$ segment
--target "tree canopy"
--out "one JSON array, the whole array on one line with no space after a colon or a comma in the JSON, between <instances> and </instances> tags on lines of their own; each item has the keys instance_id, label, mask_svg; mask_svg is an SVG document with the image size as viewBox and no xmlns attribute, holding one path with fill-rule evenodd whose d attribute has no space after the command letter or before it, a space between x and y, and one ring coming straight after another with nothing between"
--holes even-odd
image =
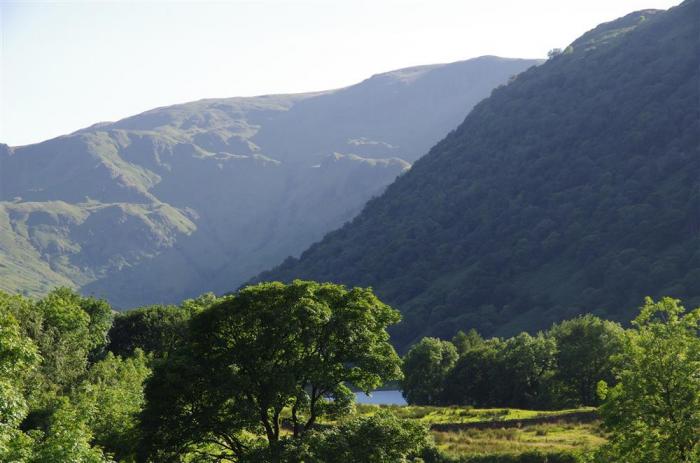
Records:
<instances>
[{"instance_id":1,"label":"tree canopy","mask_svg":"<svg viewBox=\"0 0 700 463\"><path fill-rule=\"evenodd\" d=\"M412 404L423 405L440 404L443 398L443 386L446 375L454 366L458 358L457 350L452 343L434 338L423 338L409 350L404 358L403 367L404 378L401 383L402 390L407 401Z\"/></svg>"},{"instance_id":2,"label":"tree canopy","mask_svg":"<svg viewBox=\"0 0 700 463\"><path fill-rule=\"evenodd\" d=\"M245 288L195 315L190 322L187 342L179 351L158 365L146 388L147 403L142 420L145 426L144 453L155 460L175 458L185 449L225 456L236 461L261 442L246 438L244 431L265 436L265 445L273 461L280 458L283 442L281 431L283 409L290 408L292 438L299 438L312 429L321 415L341 416L347 413L354 399L349 384L368 392L387 381L400 378L400 360L390 343L386 327L399 321L399 313L381 302L369 289L355 288L349 290L338 285L296 281L291 284L267 283Z\"/></svg>"},{"instance_id":3,"label":"tree canopy","mask_svg":"<svg viewBox=\"0 0 700 463\"><path fill-rule=\"evenodd\" d=\"M94 440L95 436L87 421L87 417L80 409L75 391L83 384L93 365L104 353L108 330L112 322L112 311L108 304L101 300L83 297L68 288L58 288L36 301L18 295L13 296L0 292L0 460L21 463L48 463L60 461L78 461L82 463L106 463L111 459ZM116 422L106 426L117 426Z\"/></svg>"},{"instance_id":4,"label":"tree canopy","mask_svg":"<svg viewBox=\"0 0 700 463\"><path fill-rule=\"evenodd\" d=\"M598 404L597 383L602 380L614 383L613 373L617 357L622 348L624 330L618 323L604 320L589 314L555 324L548 330L533 336L524 332L510 338L491 338L484 340L474 329L466 333L460 331L451 341L425 337L413 346L404 358L402 389L409 404L440 405L469 405L481 407L494 407L503 406L552 409L566 407L594 406Z\"/></svg>"},{"instance_id":5,"label":"tree canopy","mask_svg":"<svg viewBox=\"0 0 700 463\"><path fill-rule=\"evenodd\" d=\"M603 401L600 411L609 442L586 456L601 462L658 463L694 463L700 455L700 308L687 312L676 299L648 300L629 329L593 316L576 317L535 335L524 333L508 338L483 338L475 331L460 333L450 341L426 337L406 353L402 379L399 358L390 343L387 328L399 321L399 313L379 300L369 289L297 280L293 284L263 283L220 298L207 295L175 307L149 307L133 313L134 336L122 336L131 330L108 330L113 315L107 303L61 288L38 300L0 293L0 460L16 463L123 463L150 462L211 463L218 461L255 463L406 462L442 463L459 461L578 462L579 457L569 452L473 457L455 460L436 445L420 419L398 419L388 408L355 413L353 387L368 392L387 381L400 380L409 402L540 409L587 405L594 384ZM109 333L120 333L124 355L116 355L109 349ZM148 354L139 347L149 340L143 333L158 333ZM75 366L79 371L63 371L65 365Z\"/></svg>"},{"instance_id":6,"label":"tree canopy","mask_svg":"<svg viewBox=\"0 0 700 463\"><path fill-rule=\"evenodd\" d=\"M585 315L555 325L547 332L556 342L557 347L555 356L556 368L552 384L552 392L558 405L572 407L584 405L597 405L599 402L596 389L597 383L601 380L614 383L615 358L622 348L624 332L619 324L589 315Z\"/></svg>"},{"instance_id":7,"label":"tree canopy","mask_svg":"<svg viewBox=\"0 0 700 463\"><path fill-rule=\"evenodd\" d=\"M616 372L617 384L610 389L604 381L600 385L600 392L605 401L600 409L606 429L611 433L611 441L599 454L600 461L624 461L630 463L660 463L665 462L690 463L700 461L700 307L688 313L677 299L664 298L656 303L648 297L639 315L634 321L634 329L628 332L619 358L620 366Z\"/></svg>"}]
</instances>

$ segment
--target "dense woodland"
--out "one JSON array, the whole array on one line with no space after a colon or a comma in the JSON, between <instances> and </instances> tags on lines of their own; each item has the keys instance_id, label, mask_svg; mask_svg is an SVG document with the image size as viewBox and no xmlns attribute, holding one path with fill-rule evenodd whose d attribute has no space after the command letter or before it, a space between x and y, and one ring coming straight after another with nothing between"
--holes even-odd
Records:
<instances>
[{"instance_id":1,"label":"dense woodland","mask_svg":"<svg viewBox=\"0 0 700 463\"><path fill-rule=\"evenodd\" d=\"M404 359L402 390L409 403L424 405L469 405L481 408L506 407L529 409L559 409L598 405L597 384L602 380L612 384L617 361L623 347L624 331L619 324L588 315L555 324L546 332L533 335L523 333L507 339L493 338L485 340L474 330L459 333L450 341L426 337L410 348Z\"/></svg>"},{"instance_id":2,"label":"dense woodland","mask_svg":"<svg viewBox=\"0 0 700 463\"><path fill-rule=\"evenodd\" d=\"M508 339L484 339L474 331L459 334L450 342L427 337L410 349L403 361L392 347L387 328L400 320L400 313L383 303L370 290L297 280L293 284L263 283L220 298L208 294L177 306L152 306L116 315L105 301L83 297L67 289L57 289L38 301L0 292L0 461L24 463L81 462L352 462L356 463L441 462L458 461L439 452L425 424L396 416L388 410L358 416L352 389L369 392L387 382L401 380L408 400L415 403L466 404L482 406L555 407L601 404L600 412L609 443L589 453L498 455L462 458L464 462L547 462L611 461L692 463L700 456L700 308L687 313L676 299L647 300L629 330L590 315L563 322L536 336L524 334Z\"/></svg>"},{"instance_id":3,"label":"dense woodland","mask_svg":"<svg viewBox=\"0 0 700 463\"><path fill-rule=\"evenodd\" d=\"M402 350L424 336L451 337L459 330L474 328L487 335L509 336L524 330L532 332L580 313L592 312L604 318L629 321L643 296L675 296L697 305L700 292L700 98L700 2L692 0L666 12L642 11L597 27L546 62L523 73L476 106L463 123L363 210L351 223L331 233L296 259L289 259L276 269L261 275L260 280L310 279L372 286L380 297L403 312L405 321L392 332Z\"/></svg>"}]
</instances>

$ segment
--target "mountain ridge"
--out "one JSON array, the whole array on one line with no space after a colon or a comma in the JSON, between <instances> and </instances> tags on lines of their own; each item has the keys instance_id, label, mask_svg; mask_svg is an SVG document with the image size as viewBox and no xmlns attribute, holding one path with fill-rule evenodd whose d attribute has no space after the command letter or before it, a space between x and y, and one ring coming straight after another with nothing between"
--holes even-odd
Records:
<instances>
[{"instance_id":1,"label":"mountain ridge","mask_svg":"<svg viewBox=\"0 0 700 463\"><path fill-rule=\"evenodd\" d=\"M698 302L700 275L699 201L700 143L698 68L700 26L691 19L700 16L698 1L688 1L664 13L636 12L593 29L542 65L528 70L478 104L456 130L449 133L379 197L370 201L352 222L332 232L301 254L251 281L303 278L373 287L379 296L404 312L404 323L393 333L398 346L407 346L422 336L450 337L458 329L476 328L486 335L508 335L523 330L536 331L557 320L590 311L615 319L628 319L645 295L671 295Z\"/></svg>"},{"instance_id":2,"label":"mountain ridge","mask_svg":"<svg viewBox=\"0 0 700 463\"><path fill-rule=\"evenodd\" d=\"M369 198L377 194L437 140L461 121L471 107L499 84L539 61L487 57L425 68L408 83L387 72L350 87L327 91L288 95L209 99L157 108L113 122L103 122L36 144L0 149L0 288L12 291L27 289L34 295L58 284L66 284L107 299L121 309L156 302L176 302L206 291L223 292L290 254L294 254L353 216Z\"/></svg>"}]
</instances>

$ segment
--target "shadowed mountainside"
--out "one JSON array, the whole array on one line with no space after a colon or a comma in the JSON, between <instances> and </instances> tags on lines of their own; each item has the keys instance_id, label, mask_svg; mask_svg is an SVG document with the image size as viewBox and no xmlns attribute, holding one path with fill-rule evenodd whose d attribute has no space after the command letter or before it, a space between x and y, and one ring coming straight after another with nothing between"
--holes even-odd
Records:
<instances>
[{"instance_id":1,"label":"shadowed mountainside","mask_svg":"<svg viewBox=\"0 0 700 463\"><path fill-rule=\"evenodd\" d=\"M373 287L380 298L402 310L405 319L394 333L398 347L407 346L422 336L449 337L460 329L476 328L486 335L505 335L544 328L552 322L590 311L612 318L628 319L645 295L681 297L690 307L700 303L700 84L700 2L692 0L666 12L639 11L591 30L543 65L532 68L476 106L457 130L451 133L348 224L331 233L301 255L258 277L257 281L302 278Z\"/></svg>"}]
</instances>

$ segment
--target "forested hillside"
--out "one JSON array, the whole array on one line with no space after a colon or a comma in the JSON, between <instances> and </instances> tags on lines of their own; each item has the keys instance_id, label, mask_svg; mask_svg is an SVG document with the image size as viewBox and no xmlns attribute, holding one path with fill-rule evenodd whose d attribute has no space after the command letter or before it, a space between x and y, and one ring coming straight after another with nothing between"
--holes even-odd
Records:
<instances>
[{"instance_id":1,"label":"forested hillside","mask_svg":"<svg viewBox=\"0 0 700 463\"><path fill-rule=\"evenodd\" d=\"M666 12L639 11L591 30L544 64L526 72L475 107L464 122L364 209L351 223L331 233L297 258L259 276L258 280L312 279L373 287L380 297L402 311L405 319L394 333L398 346L406 346L425 334L447 338L460 329L475 328L484 334L511 335L523 329L534 330L585 311L615 319L629 319L646 295L683 297L691 306L700 303L700 36L700 2L692 0Z\"/></svg>"},{"instance_id":2,"label":"forested hillside","mask_svg":"<svg viewBox=\"0 0 700 463\"><path fill-rule=\"evenodd\" d=\"M16 147L0 146L0 289L41 295L56 284L78 288L84 293L105 296L119 309L153 302L175 302L206 291L223 292L306 247L357 214L368 199L377 194L464 118L473 105L488 95L493 88L539 61L483 57L462 62L416 67L376 75L357 85L327 92L206 100L157 109L113 123L104 123L38 144Z\"/></svg>"}]
</instances>

